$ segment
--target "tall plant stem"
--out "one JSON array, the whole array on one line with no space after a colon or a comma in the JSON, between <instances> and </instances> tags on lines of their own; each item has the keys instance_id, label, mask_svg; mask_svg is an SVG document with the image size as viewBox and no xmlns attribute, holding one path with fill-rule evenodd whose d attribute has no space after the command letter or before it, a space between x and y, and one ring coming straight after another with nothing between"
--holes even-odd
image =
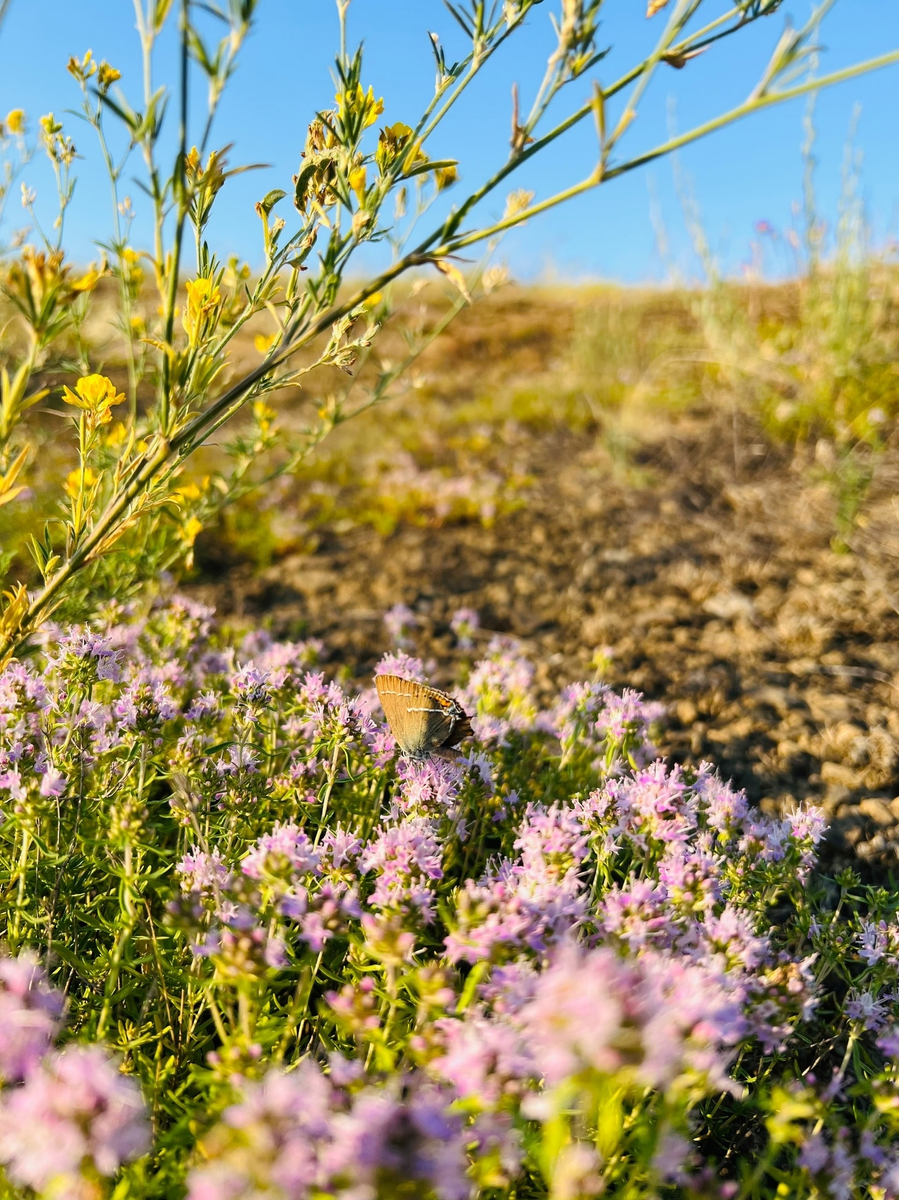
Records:
<instances>
[{"instance_id":1,"label":"tall plant stem","mask_svg":"<svg viewBox=\"0 0 899 1200\"><path fill-rule=\"evenodd\" d=\"M179 27L181 40L180 57L180 95L179 150L173 180L173 186L177 212L168 281L165 328L165 343L170 346L173 339L175 313L184 229L188 209L186 167L188 132L189 40L189 12L190 0L181 0L181 17ZM160 426L164 434L168 433L170 428L172 405L172 386L170 355L163 355L162 387L160 402Z\"/></svg>"}]
</instances>

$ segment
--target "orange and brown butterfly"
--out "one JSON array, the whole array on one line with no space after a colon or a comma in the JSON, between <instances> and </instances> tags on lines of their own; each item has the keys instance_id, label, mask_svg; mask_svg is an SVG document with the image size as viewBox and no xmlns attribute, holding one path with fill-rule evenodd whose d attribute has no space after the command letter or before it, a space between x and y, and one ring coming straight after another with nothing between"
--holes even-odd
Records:
<instances>
[{"instance_id":1,"label":"orange and brown butterfly","mask_svg":"<svg viewBox=\"0 0 899 1200\"><path fill-rule=\"evenodd\" d=\"M420 761L425 760L437 751L450 749L472 734L470 719L458 702L446 693L416 681L386 674L375 677L376 688L390 728L404 757Z\"/></svg>"}]
</instances>

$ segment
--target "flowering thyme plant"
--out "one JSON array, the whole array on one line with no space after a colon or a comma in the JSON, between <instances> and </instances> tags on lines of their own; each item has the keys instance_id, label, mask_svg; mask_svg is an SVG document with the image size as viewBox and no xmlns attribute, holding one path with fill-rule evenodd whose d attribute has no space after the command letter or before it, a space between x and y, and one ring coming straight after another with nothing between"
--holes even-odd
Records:
<instances>
[{"instance_id":1,"label":"flowering thyme plant","mask_svg":"<svg viewBox=\"0 0 899 1200\"><path fill-rule=\"evenodd\" d=\"M814 808L763 816L706 765L692 771L658 760L650 738L661 713L633 692L620 697L598 682L569 686L547 708L534 693L534 670L513 641L494 639L456 693L471 714L476 737L455 760L399 761L371 686L346 690L319 667L325 647L221 630L204 607L176 596L145 609L113 607L89 627L45 627L38 656L0 673L0 871L6 956L0 959L0 1155L11 1196L187 1196L193 1199L344 1197L899 1195L895 1138L899 1002L899 904L885 892L819 874L816 855L825 828ZM379 669L424 677L407 648L386 656ZM410 613L393 609L388 622L398 638L410 628ZM477 631L477 613L460 614L461 635Z\"/></svg>"}]
</instances>

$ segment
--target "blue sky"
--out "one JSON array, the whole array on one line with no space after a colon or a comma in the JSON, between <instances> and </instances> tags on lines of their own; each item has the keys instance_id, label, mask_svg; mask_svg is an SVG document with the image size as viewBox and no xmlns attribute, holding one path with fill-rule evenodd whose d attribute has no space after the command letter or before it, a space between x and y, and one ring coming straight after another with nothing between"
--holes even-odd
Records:
<instances>
[{"instance_id":1,"label":"blue sky","mask_svg":"<svg viewBox=\"0 0 899 1200\"><path fill-rule=\"evenodd\" d=\"M235 143L230 162L267 162L272 168L230 181L220 198L211 240L222 253L233 252L259 264L259 234L252 203L273 186L290 186L310 115L334 101L330 71L338 26L332 0L260 0L258 20L220 113L214 144ZM600 278L636 282L666 278L672 268L688 277L696 270L671 162L663 161L603 187L509 236L500 251L518 278ZM681 176L698 204L710 243L726 271L737 272L750 254L759 220L784 231L802 194L802 100L747 119L680 153ZM139 96L139 49L130 0L13 0L0 34L0 113L23 106L31 117L77 107L79 95L64 67L68 58L89 48L123 70L122 86L136 102ZM857 111L854 147L863 154L862 187L875 246L899 237L899 68L893 67L824 92L817 101L817 185L821 215L832 227L837 217L847 139ZM742 101L751 89L789 14L797 25L809 15L809 0L786 0L783 9L680 70L662 69L645 96L626 146L633 154ZM439 31L451 58L462 51L462 35L439 0L351 0L350 34L366 44L366 79L385 100L384 120L411 122L430 94L434 74L426 32ZM532 92L552 43L548 15L559 4L546 0L490 66L429 146L432 155L459 158L463 187L477 183L507 153L511 83L518 80L524 102ZM822 72L899 47L899 0L839 0L823 30ZM68 116L67 125L83 158L66 240L74 256L83 262L97 255L92 242L110 235L108 191L90 129ZM610 81L647 52L664 17L644 20L645 0L607 0L599 41L612 50L596 71L600 80ZM519 183L542 193L575 181L589 170L595 150L593 128L586 122L524 172ZM174 39L170 35L159 48L158 82L175 79ZM42 163L31 172L41 202L51 191L49 172ZM651 212L654 206L667 232L668 260L660 256ZM148 203L135 184L129 186L139 215L135 238L139 242ZM581 80L559 104L576 104L590 89ZM769 271L786 266L769 240ZM14 199L8 223L20 226L23 215ZM504 199L499 195L485 215L498 215ZM704 10L711 16L724 6L711 0Z\"/></svg>"}]
</instances>

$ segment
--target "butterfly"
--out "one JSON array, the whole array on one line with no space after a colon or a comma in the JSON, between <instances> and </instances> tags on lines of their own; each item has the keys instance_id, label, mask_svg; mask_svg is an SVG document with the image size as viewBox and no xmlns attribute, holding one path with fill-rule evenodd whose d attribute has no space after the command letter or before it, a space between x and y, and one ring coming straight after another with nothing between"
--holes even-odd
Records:
<instances>
[{"instance_id":1,"label":"butterfly","mask_svg":"<svg viewBox=\"0 0 899 1200\"><path fill-rule=\"evenodd\" d=\"M473 734L469 717L458 702L444 692L421 683L393 675L375 676L375 685L390 728L404 756L419 761L427 760L435 751L453 748L464 738Z\"/></svg>"}]
</instances>

